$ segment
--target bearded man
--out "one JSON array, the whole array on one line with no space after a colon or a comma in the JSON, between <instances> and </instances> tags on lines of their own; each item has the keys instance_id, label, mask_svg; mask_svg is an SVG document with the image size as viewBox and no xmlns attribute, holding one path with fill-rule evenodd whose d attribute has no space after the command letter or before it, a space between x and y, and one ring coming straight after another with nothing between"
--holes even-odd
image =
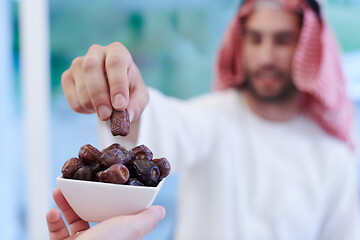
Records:
<instances>
[{"instance_id":1,"label":"bearded man","mask_svg":"<svg viewBox=\"0 0 360 240\"><path fill-rule=\"evenodd\" d=\"M144 144L154 151L155 155L168 157L174 171L180 172L179 204L177 226L174 238L182 240L237 239L299 239L347 240L359 238L358 203L356 180L355 146L351 131L353 116L352 106L346 93L336 42L325 23L319 5L314 0L246 0L239 8L225 35L218 54L216 79L213 92L185 101L171 98L145 86L139 71L126 48L120 42L105 46L93 45L85 56L76 58L69 69L63 74L62 83L67 100L74 111L81 113L97 113L100 119L99 130L100 140L103 148L117 141L126 146ZM108 120L113 108L118 110L127 109L132 122L130 135L125 138L111 136Z\"/></svg>"}]
</instances>

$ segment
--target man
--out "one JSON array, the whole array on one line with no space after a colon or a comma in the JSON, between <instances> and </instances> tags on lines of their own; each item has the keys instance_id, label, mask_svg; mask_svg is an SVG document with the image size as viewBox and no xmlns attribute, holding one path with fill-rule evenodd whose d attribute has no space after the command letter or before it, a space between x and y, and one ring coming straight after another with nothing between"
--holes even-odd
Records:
<instances>
[{"instance_id":1,"label":"man","mask_svg":"<svg viewBox=\"0 0 360 240\"><path fill-rule=\"evenodd\" d=\"M104 147L115 142L132 145L145 144L157 155L168 157L175 171L180 171L179 209L175 239L327 239L359 239L354 146L350 131L352 118L351 105L346 94L334 42L325 25L316 2L312 1L262 1L250 0L243 3L229 27L219 51L217 77L215 84L217 91L184 102L167 97L156 91L145 87L140 74L129 53L120 43L114 43L105 47L93 45L85 56L75 59L62 78L63 88L70 106L78 113L91 113L96 111L100 119L99 130L100 140ZM112 137L107 121L113 109L128 109L132 121L130 135L125 138Z\"/></svg>"}]
</instances>

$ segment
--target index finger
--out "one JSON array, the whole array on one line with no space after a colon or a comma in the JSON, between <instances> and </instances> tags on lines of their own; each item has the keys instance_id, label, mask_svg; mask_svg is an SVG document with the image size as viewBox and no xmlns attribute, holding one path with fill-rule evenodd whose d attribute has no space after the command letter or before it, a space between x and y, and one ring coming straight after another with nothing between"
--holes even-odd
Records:
<instances>
[{"instance_id":1,"label":"index finger","mask_svg":"<svg viewBox=\"0 0 360 240\"><path fill-rule=\"evenodd\" d=\"M107 47L105 63L105 67L108 80L111 99L113 108L117 110L123 110L127 106L129 98L129 87L128 70L131 65L132 61L132 57L128 51L121 43L116 42L111 44Z\"/></svg>"},{"instance_id":2,"label":"index finger","mask_svg":"<svg viewBox=\"0 0 360 240\"><path fill-rule=\"evenodd\" d=\"M61 213L56 209L52 208L54 209L49 210L46 216L46 219L48 227L49 232L49 236L51 240L59 240L64 239L70 236L66 226L64 222L61 217Z\"/></svg>"},{"instance_id":3,"label":"index finger","mask_svg":"<svg viewBox=\"0 0 360 240\"><path fill-rule=\"evenodd\" d=\"M70 232L72 234L85 230L89 228L89 226L88 222L84 221L76 214L67 201L58 187L54 189L53 196L53 197L57 205L63 214L69 226Z\"/></svg>"}]
</instances>

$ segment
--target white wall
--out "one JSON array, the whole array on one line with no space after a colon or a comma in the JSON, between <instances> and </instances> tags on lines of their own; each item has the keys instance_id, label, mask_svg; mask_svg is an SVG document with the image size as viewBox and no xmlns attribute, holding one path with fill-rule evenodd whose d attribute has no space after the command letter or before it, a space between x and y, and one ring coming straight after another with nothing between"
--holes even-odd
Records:
<instances>
[{"instance_id":1,"label":"white wall","mask_svg":"<svg viewBox=\"0 0 360 240\"><path fill-rule=\"evenodd\" d=\"M50 205L49 200L51 195L50 188L50 141L49 127L50 87L50 65L49 42L49 27L48 6L46 0L20 0L19 5L20 29L20 46L21 60L20 64L21 80L23 98L25 129L24 135L25 139L25 156L26 210L26 219L28 239L33 240L47 239L48 235L45 217Z\"/></svg>"},{"instance_id":2,"label":"white wall","mask_svg":"<svg viewBox=\"0 0 360 240\"><path fill-rule=\"evenodd\" d=\"M13 77L12 38L12 34L10 0L0 0L0 89L0 211L1 215L0 220L0 239L21 239L21 213L19 203L19 197L21 182L21 174L22 169L18 167L20 153L15 147L17 143L21 143L21 138L19 135L21 126L21 122L16 117L13 91L14 75Z\"/></svg>"}]
</instances>

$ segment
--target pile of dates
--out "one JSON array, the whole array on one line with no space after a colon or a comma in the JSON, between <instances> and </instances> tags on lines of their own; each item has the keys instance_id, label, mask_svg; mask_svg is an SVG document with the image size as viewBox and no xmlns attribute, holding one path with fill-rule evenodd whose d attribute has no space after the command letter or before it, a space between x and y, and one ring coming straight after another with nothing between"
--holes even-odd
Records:
<instances>
[{"instance_id":1,"label":"pile of dates","mask_svg":"<svg viewBox=\"0 0 360 240\"><path fill-rule=\"evenodd\" d=\"M64 178L81 180L94 181L118 184L123 184L137 186L157 186L160 181L169 175L171 168L169 163L166 158L161 158L153 159L153 154L149 148L144 145L139 145L128 151L119 144L115 143L101 151L89 144L82 146L79 151L78 157L71 158L65 162L62 168L62 174Z\"/></svg>"}]
</instances>

